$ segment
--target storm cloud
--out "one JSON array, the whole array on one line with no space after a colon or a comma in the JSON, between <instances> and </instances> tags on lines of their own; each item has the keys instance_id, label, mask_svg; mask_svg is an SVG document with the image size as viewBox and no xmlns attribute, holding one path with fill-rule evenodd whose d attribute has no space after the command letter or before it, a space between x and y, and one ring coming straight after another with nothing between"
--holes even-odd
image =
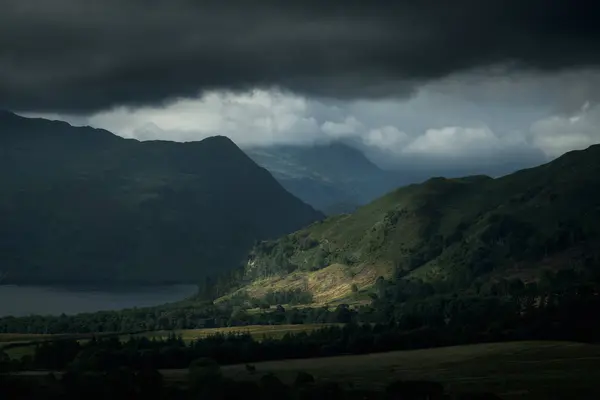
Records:
<instances>
[{"instance_id":1,"label":"storm cloud","mask_svg":"<svg viewBox=\"0 0 600 400\"><path fill-rule=\"evenodd\" d=\"M199 96L212 90L243 92L253 89L276 89L304 96L342 100L359 99L376 99L414 95L424 84L462 74L495 78L516 72L541 75L573 70L593 70L600 62L600 4L591 1L545 0L425 0L367 1L263 0L259 1L123 0L84 1L78 0L0 0L0 108L22 111L88 114L121 106L160 106ZM581 106L579 93L572 106L564 105L571 111ZM585 98L598 93L583 86ZM341 132L342 127L330 124L327 129Z\"/></svg>"}]
</instances>

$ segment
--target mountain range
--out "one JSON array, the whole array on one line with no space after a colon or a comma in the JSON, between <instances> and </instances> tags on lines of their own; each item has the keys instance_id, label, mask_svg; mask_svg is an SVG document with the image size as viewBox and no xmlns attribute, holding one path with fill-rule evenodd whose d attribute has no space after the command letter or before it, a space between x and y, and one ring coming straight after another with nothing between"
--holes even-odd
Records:
<instances>
[{"instance_id":1,"label":"mountain range","mask_svg":"<svg viewBox=\"0 0 600 400\"><path fill-rule=\"evenodd\" d=\"M374 284L379 276L399 276L456 289L517 277L525 282L538 280L546 271L594 269L600 266L600 144L584 150L570 152L549 163L494 179L487 176L473 176L453 179L437 178L399 188L348 215L334 216L274 241L264 241L255 246L243 273L244 290L258 299L268 291L299 289L311 291L317 301L328 301L350 295L354 285L360 289Z\"/></svg>"},{"instance_id":2,"label":"mountain range","mask_svg":"<svg viewBox=\"0 0 600 400\"><path fill-rule=\"evenodd\" d=\"M186 143L124 139L104 130L71 126L63 122L24 118L4 111L0 116L0 271L7 282L131 282L142 283L194 282L244 264L243 281L247 290L263 292L269 288L310 288L318 300L347 296L353 286L368 287L380 276L398 275L457 288L512 276L535 281L546 269L584 268L598 264L600 243L600 180L600 145L569 153L544 165L497 178L481 175L458 178L431 178L419 184L402 184L422 178L418 170L405 174L381 169L355 148L341 143L239 149L231 140L219 136ZM324 220L324 215L305 203L334 215Z\"/></svg>"},{"instance_id":3,"label":"mountain range","mask_svg":"<svg viewBox=\"0 0 600 400\"><path fill-rule=\"evenodd\" d=\"M229 269L240 264L255 241L278 237L322 218L322 214L289 193L264 169L259 167L227 137L212 137L198 142L180 143L161 141L141 142L116 136L107 131L85 127L75 127L63 122L24 118L8 112L0 112L0 268L7 282L162 282L194 282L207 274Z\"/></svg>"},{"instance_id":4,"label":"mountain range","mask_svg":"<svg viewBox=\"0 0 600 400\"><path fill-rule=\"evenodd\" d=\"M386 159L383 153L356 142L334 141L327 143L316 143L309 145L277 145L258 147L248 147L242 148L255 162L270 171L277 180L291 193L305 202L329 215L352 212L356 209L399 187L415 183L421 183L433 176L443 176L451 178L473 175L484 174L494 177L502 176L523 168L539 165L548 161L543 155L533 151L526 151L501 160L496 159L479 162L468 160L461 162L444 163L434 159L429 160L408 155L396 155L393 165Z\"/></svg>"}]
</instances>

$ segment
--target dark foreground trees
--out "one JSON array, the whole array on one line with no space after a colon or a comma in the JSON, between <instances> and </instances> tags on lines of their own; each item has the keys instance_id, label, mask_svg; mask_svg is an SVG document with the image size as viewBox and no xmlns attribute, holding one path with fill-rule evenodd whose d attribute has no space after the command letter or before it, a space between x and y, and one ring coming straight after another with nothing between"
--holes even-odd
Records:
<instances>
[{"instance_id":1,"label":"dark foreground trees","mask_svg":"<svg viewBox=\"0 0 600 400\"><path fill-rule=\"evenodd\" d=\"M484 394L457 394L451 398L440 383L424 381L398 381L391 384L383 391L377 391L354 388L353 385L330 382L319 382L307 373L301 372L292 383L286 384L273 374L266 374L253 381L237 381L226 378L220 373L219 366L210 360L202 359L192 363L188 377L183 379L177 384L166 382L157 370L136 370L129 368L122 368L106 371L70 371L60 376L51 374L37 379L17 377L0 376L0 394L3 398L18 400L32 399L43 400L74 399L99 400L107 399L116 400L159 399L163 400L178 399L200 399L223 400L235 399L296 400L359 400L439 400L448 398L459 399L498 399Z\"/></svg>"}]
</instances>

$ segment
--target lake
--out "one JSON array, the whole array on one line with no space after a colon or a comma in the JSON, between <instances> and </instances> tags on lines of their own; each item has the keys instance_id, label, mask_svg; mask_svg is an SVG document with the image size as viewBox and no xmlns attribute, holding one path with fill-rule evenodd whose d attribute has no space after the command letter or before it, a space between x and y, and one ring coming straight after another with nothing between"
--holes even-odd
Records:
<instances>
[{"instance_id":1,"label":"lake","mask_svg":"<svg viewBox=\"0 0 600 400\"><path fill-rule=\"evenodd\" d=\"M33 314L46 315L74 314L78 313L152 306L181 300L196 293L197 287L192 285L146 286L92 287L52 287L42 286L0 285L0 317L7 316L24 316Z\"/></svg>"}]
</instances>

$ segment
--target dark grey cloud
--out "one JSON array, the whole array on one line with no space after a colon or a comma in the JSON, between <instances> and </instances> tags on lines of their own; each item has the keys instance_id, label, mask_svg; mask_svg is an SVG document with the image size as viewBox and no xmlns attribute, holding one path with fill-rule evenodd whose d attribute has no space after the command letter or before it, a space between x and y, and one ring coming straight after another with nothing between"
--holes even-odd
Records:
<instances>
[{"instance_id":1,"label":"dark grey cloud","mask_svg":"<svg viewBox=\"0 0 600 400\"><path fill-rule=\"evenodd\" d=\"M120 105L136 106L162 103L214 89L233 90L278 87L302 94L342 99L405 96L423 83L457 73L473 70L491 72L490 67L501 66L501 70L530 70L542 72L582 68L595 68L600 62L600 4L592 1L546 0L424 0L368 1L350 0L326 2L313 0L218 0L212 1L160 0L0 0L0 107L21 111L88 113Z\"/></svg>"}]
</instances>

